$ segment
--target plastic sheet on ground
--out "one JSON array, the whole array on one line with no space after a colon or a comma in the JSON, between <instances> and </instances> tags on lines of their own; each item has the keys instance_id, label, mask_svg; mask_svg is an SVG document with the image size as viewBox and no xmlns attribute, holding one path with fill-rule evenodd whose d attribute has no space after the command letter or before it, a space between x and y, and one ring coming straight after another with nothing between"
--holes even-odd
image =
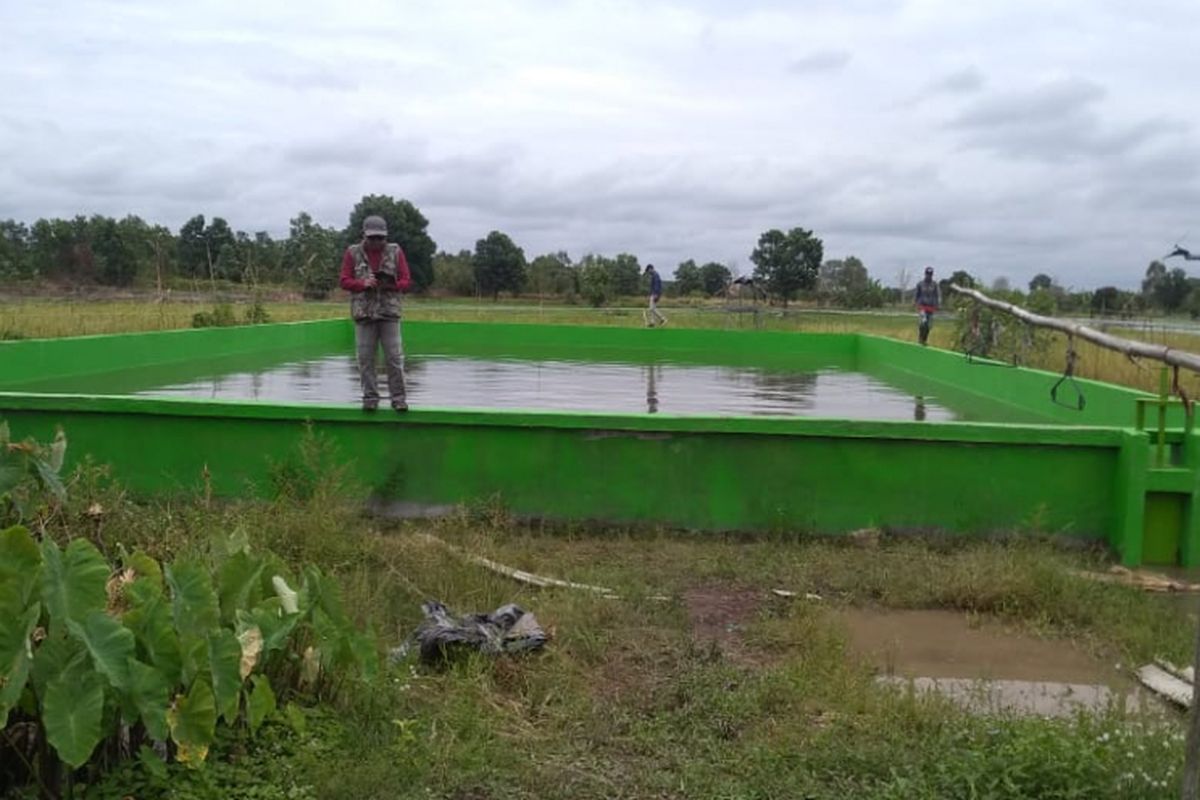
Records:
<instances>
[{"instance_id":1,"label":"plastic sheet on ground","mask_svg":"<svg viewBox=\"0 0 1200 800\"><path fill-rule=\"evenodd\" d=\"M391 660L396 661L403 660L415 647L422 662L429 664L440 664L457 653L472 650L491 655L533 651L543 648L548 638L533 614L514 604L507 604L490 613L474 613L456 617L442 602L431 601L421 604L425 618L405 643L391 652Z\"/></svg>"}]
</instances>

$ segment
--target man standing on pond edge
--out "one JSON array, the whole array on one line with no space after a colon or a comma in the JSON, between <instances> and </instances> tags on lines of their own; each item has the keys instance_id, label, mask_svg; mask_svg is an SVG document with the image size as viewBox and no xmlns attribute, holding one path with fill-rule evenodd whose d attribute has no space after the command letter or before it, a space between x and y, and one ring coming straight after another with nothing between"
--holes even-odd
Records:
<instances>
[{"instance_id":1,"label":"man standing on pond edge","mask_svg":"<svg viewBox=\"0 0 1200 800\"><path fill-rule=\"evenodd\" d=\"M924 279L918 283L914 295L914 302L918 309L919 315L919 343L926 346L934 315L939 310L941 298L940 286L934 279L934 271L932 267L926 267L924 273Z\"/></svg>"},{"instance_id":2,"label":"man standing on pond edge","mask_svg":"<svg viewBox=\"0 0 1200 800\"><path fill-rule=\"evenodd\" d=\"M382 217L371 215L363 220L363 241L347 248L343 257L340 284L343 289L351 293L351 313L355 323L357 360L362 390L362 409L369 412L377 410L380 398L377 385L376 354L381 346L384 352L389 393L392 408L399 413L408 411L403 370L403 357L400 333L401 293L410 289L411 277L405 254L398 244L388 243L386 222Z\"/></svg>"}]
</instances>

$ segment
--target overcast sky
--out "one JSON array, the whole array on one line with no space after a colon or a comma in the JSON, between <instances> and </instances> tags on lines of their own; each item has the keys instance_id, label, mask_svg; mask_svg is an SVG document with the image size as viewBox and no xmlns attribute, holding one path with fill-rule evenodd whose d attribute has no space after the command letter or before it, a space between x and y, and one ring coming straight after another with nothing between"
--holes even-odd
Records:
<instances>
[{"instance_id":1,"label":"overcast sky","mask_svg":"<svg viewBox=\"0 0 1200 800\"><path fill-rule=\"evenodd\" d=\"M1137 285L1148 263L1180 242L1200 253L1200 45L1200 1L872 0L638 2L232 2L0 2L0 218L133 213L175 229L191 215L223 216L236 228L285 236L289 219L305 209L323 224L342 227L362 194L383 193L409 199L424 212L439 248L457 252L496 228L509 234L530 256L563 248L570 254L630 252L671 272L682 259L723 261L746 273L757 235L770 228L808 227L823 239L827 259L855 254L886 284L926 264L1020 284L1045 271L1066 286Z\"/></svg>"}]
</instances>

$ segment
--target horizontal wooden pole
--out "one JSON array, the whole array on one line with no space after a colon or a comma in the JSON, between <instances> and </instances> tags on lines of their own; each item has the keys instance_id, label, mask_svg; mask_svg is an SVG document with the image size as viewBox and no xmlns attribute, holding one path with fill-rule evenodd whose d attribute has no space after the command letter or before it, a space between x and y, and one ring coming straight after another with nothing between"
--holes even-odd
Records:
<instances>
[{"instance_id":1,"label":"horizontal wooden pole","mask_svg":"<svg viewBox=\"0 0 1200 800\"><path fill-rule=\"evenodd\" d=\"M1080 338L1102 347L1120 352L1131 358L1143 358L1156 360L1172 366L1180 367L1200 373L1200 356L1189 352L1144 342L1117 337L1080 324L1035 314L1013 304L991 298L976 290L949 283L948 288L952 291L968 297L982 305L1007 313L1033 326L1047 328Z\"/></svg>"}]
</instances>

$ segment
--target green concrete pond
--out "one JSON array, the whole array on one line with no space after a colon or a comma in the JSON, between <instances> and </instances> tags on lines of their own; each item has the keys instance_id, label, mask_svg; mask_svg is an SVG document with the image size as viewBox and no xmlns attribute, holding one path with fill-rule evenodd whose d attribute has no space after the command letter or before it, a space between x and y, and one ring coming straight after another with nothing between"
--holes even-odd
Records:
<instances>
[{"instance_id":1,"label":"green concrete pond","mask_svg":"<svg viewBox=\"0 0 1200 800\"><path fill-rule=\"evenodd\" d=\"M436 514L460 504L499 499L517 516L660 525L701 530L781 530L833 534L868 526L969 535L1025 530L1106 542L1128 563L1197 563L1197 441L1174 407L1165 416L1161 464L1153 433L1135 428L1136 391L1086 380L1061 388L1057 403L1049 398L1057 374L970 362L957 354L866 335L462 323L408 323L404 326L411 413L365 415L359 408L350 321L318 322L0 343L0 412L17 435L46 439L62 424L74 459L88 453L111 464L133 491L159 495L193 489L206 468L217 491L231 496L268 490L272 466L297 457L297 444L309 429L326 438L369 488L374 506L403 514Z\"/></svg>"}]
</instances>

